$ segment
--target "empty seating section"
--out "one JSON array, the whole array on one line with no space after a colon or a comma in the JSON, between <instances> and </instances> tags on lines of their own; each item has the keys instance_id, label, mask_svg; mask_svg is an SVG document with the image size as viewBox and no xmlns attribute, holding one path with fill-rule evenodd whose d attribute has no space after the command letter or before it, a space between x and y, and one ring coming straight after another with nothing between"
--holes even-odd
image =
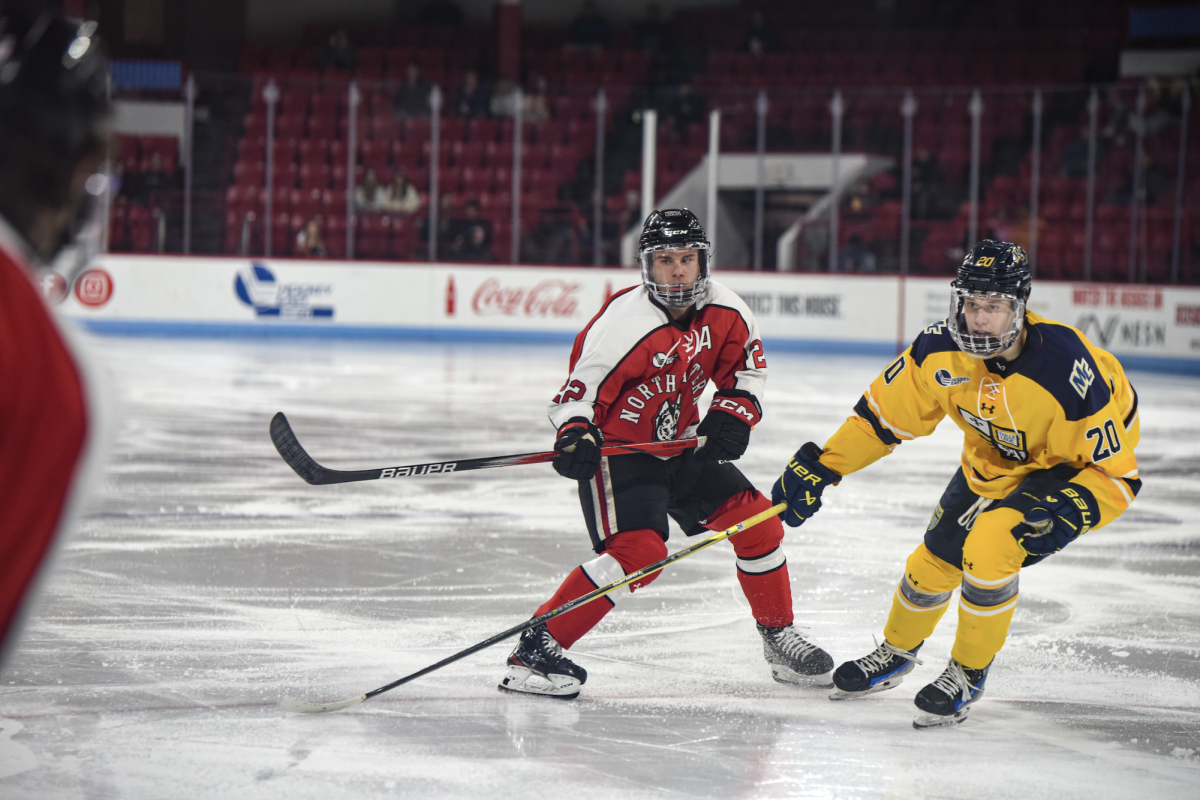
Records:
<instances>
[{"instance_id":1,"label":"empty seating section","mask_svg":"<svg viewBox=\"0 0 1200 800\"><path fill-rule=\"evenodd\" d=\"M829 103L835 86L844 99L842 152L867 152L899 160L904 122L899 102L910 87L917 104L912 126L913 184L909 265L915 272L942 273L952 270L967 245L972 132L971 93L978 86L983 101L979 116L978 233L1035 245L1040 276L1076 280L1084 275L1084 249L1090 249L1092 278L1125 280L1129 272L1136 84L1101 86L1091 240L1085 227L1088 205L1086 158L1087 95L1097 64L1116 63L1127 20L1109 8L1068 0L1039 12L1039 27L1027 29L991 15L1006 4L968 4L953 28L865 27L863 18L890 5L850 0L840 4L766 3L772 35L766 52L747 52L750 9L724 6L678 12L670 24L673 40L700 44L703 54L689 74L673 78L689 84L697 99L686 119L671 116L674 88L663 88L664 61L638 48L633 29L619 29L609 49L594 51L564 48L564 30L524 29L521 74L526 91L546 80L545 113L522 121L519 237L560 216L564 206L587 205L596 140L595 92L605 90L608 130L627 125L633 103L652 102L661 109L656 184L661 195L700 163L708 148L708 110L722 111L721 150L752 153L756 145L755 95L768 93L767 148L777 152L829 152L833 127ZM319 217L330 256L344 255L348 239L359 258L427 258L430 181L436 162L441 219L476 212L491 225L493 259L507 260L512 240L514 124L511 115L459 117L452 101L466 72L488 73L491 30L351 31L358 45L352 70L323 73L315 69L322 32L312 32L301 48L246 47L239 68L250 83L248 104L226 166L225 252L263 252L264 215L271 209L272 253L290 255L299 228ZM1163 110L1167 123L1146 128L1135 252L1147 280L1167 280L1173 247L1179 124L1165 95L1149 99L1147 115ZM843 197L839 245L863 241L879 256L878 269L896 269L901 225L900 172L898 166ZM411 64L446 97L435 155L429 116L398 113L394 95ZM419 191L420 206L412 212L363 208L347 187L361 187L369 172L385 187L401 172ZM1180 276L1191 281L1190 252L1200 246L1200 229L1185 211L1200 199L1200 130L1193 120L1187 158ZM626 158L606 183L605 220L626 222L642 180ZM127 175L143 169L154 152L173 170L178 160L176 142L145 137L121 141L118 157ZM140 250L149 242L154 215L132 205L114 209L114 244ZM1034 180L1031 126L1034 86L1041 86L1044 105L1035 226L1029 224ZM262 93L269 80L278 86L272 159L267 158L268 109ZM1004 37L1003 58L981 57L981 43ZM362 98L352 126L348 87L353 78Z\"/></svg>"}]
</instances>

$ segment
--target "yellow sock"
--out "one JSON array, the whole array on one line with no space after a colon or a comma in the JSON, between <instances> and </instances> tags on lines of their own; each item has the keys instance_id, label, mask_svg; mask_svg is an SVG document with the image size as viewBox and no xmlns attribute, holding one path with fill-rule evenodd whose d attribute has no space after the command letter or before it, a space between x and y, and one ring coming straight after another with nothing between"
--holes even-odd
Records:
<instances>
[{"instance_id":1,"label":"yellow sock","mask_svg":"<svg viewBox=\"0 0 1200 800\"><path fill-rule=\"evenodd\" d=\"M957 635L951 656L964 666L974 669L981 669L989 665L1003 646L1020 596L1015 594L1012 599L999 606L978 606L960 597Z\"/></svg>"},{"instance_id":2,"label":"yellow sock","mask_svg":"<svg viewBox=\"0 0 1200 800\"><path fill-rule=\"evenodd\" d=\"M885 639L895 647L910 651L931 635L948 607L954 589L961 581L961 571L930 553L922 542L906 561L906 571L893 596L892 606L884 632Z\"/></svg>"}]
</instances>

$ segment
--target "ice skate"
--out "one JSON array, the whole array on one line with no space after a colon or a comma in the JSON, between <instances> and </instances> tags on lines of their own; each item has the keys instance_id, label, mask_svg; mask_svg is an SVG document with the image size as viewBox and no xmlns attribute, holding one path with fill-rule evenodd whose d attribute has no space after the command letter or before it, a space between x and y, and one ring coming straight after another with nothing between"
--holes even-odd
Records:
<instances>
[{"instance_id":1,"label":"ice skate","mask_svg":"<svg viewBox=\"0 0 1200 800\"><path fill-rule=\"evenodd\" d=\"M827 652L803 638L791 624L783 627L768 627L756 622L759 632L763 639L765 660L770 664L773 679L781 683L824 686L829 684L829 674L833 668L833 660Z\"/></svg>"},{"instance_id":2,"label":"ice skate","mask_svg":"<svg viewBox=\"0 0 1200 800\"><path fill-rule=\"evenodd\" d=\"M939 678L925 687L917 694L914 703L921 712L913 720L914 728L921 729L953 725L962 722L969 714L970 706L983 695L984 685L990 665L982 669L968 669L952 658Z\"/></svg>"},{"instance_id":3,"label":"ice skate","mask_svg":"<svg viewBox=\"0 0 1200 800\"><path fill-rule=\"evenodd\" d=\"M892 645L885 640L870 655L841 664L833 674L834 691L830 695L831 701L867 695L893 688L903 682L903 677L917 665L922 663L916 656L921 644L909 651L903 650Z\"/></svg>"},{"instance_id":4,"label":"ice skate","mask_svg":"<svg viewBox=\"0 0 1200 800\"><path fill-rule=\"evenodd\" d=\"M562 647L543 624L527 630L521 635L519 643L507 661L509 669L497 688L503 691L518 692L548 696L560 699L575 699L587 678L586 671L563 655Z\"/></svg>"}]
</instances>

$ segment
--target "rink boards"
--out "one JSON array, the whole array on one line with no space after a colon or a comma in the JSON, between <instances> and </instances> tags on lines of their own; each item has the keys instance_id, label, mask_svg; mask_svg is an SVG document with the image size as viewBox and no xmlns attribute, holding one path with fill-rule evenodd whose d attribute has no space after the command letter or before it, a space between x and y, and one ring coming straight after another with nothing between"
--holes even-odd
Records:
<instances>
[{"instance_id":1,"label":"rink boards","mask_svg":"<svg viewBox=\"0 0 1200 800\"><path fill-rule=\"evenodd\" d=\"M313 261L309 260L109 255L81 275L59 305L64 315L99 333L142 335L317 335L378 338L453 338L485 341L567 340L579 331L612 294L641 281L635 269ZM764 274L718 271L714 277L741 295L755 313L767 347L831 353L893 354L924 328L945 318L949 305L948 277L904 277L893 275ZM1078 327L1095 343L1121 356L1129 366L1200 374L1200 289L1160 286L1036 281L1029 308L1042 315Z\"/></svg>"}]
</instances>

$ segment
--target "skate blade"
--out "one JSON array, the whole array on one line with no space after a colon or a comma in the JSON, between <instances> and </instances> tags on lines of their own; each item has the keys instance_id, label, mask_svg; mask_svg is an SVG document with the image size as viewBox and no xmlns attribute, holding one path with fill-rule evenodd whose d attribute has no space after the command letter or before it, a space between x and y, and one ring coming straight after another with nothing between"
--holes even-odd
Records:
<instances>
[{"instance_id":1,"label":"skate blade","mask_svg":"<svg viewBox=\"0 0 1200 800\"><path fill-rule=\"evenodd\" d=\"M543 677L524 667L510 666L509 671L498 685L498 689L505 692L545 696L556 699L569 700L579 696L581 683L573 677L562 675L554 675Z\"/></svg>"},{"instance_id":2,"label":"skate blade","mask_svg":"<svg viewBox=\"0 0 1200 800\"><path fill-rule=\"evenodd\" d=\"M913 728L921 730L944 727L951 727L964 721L968 716L971 708L968 706L953 714L944 716L931 714L918 714L913 720Z\"/></svg>"},{"instance_id":3,"label":"skate blade","mask_svg":"<svg viewBox=\"0 0 1200 800\"><path fill-rule=\"evenodd\" d=\"M846 691L836 687L829 696L829 700L841 700L862 697L887 690L899 685L903 682L903 677L894 677L876 684L875 686L863 691Z\"/></svg>"},{"instance_id":4,"label":"skate blade","mask_svg":"<svg viewBox=\"0 0 1200 800\"><path fill-rule=\"evenodd\" d=\"M771 665L772 678L779 683L811 687L826 688L832 684L832 670L827 672L814 675L807 675L798 673L783 665Z\"/></svg>"}]
</instances>

